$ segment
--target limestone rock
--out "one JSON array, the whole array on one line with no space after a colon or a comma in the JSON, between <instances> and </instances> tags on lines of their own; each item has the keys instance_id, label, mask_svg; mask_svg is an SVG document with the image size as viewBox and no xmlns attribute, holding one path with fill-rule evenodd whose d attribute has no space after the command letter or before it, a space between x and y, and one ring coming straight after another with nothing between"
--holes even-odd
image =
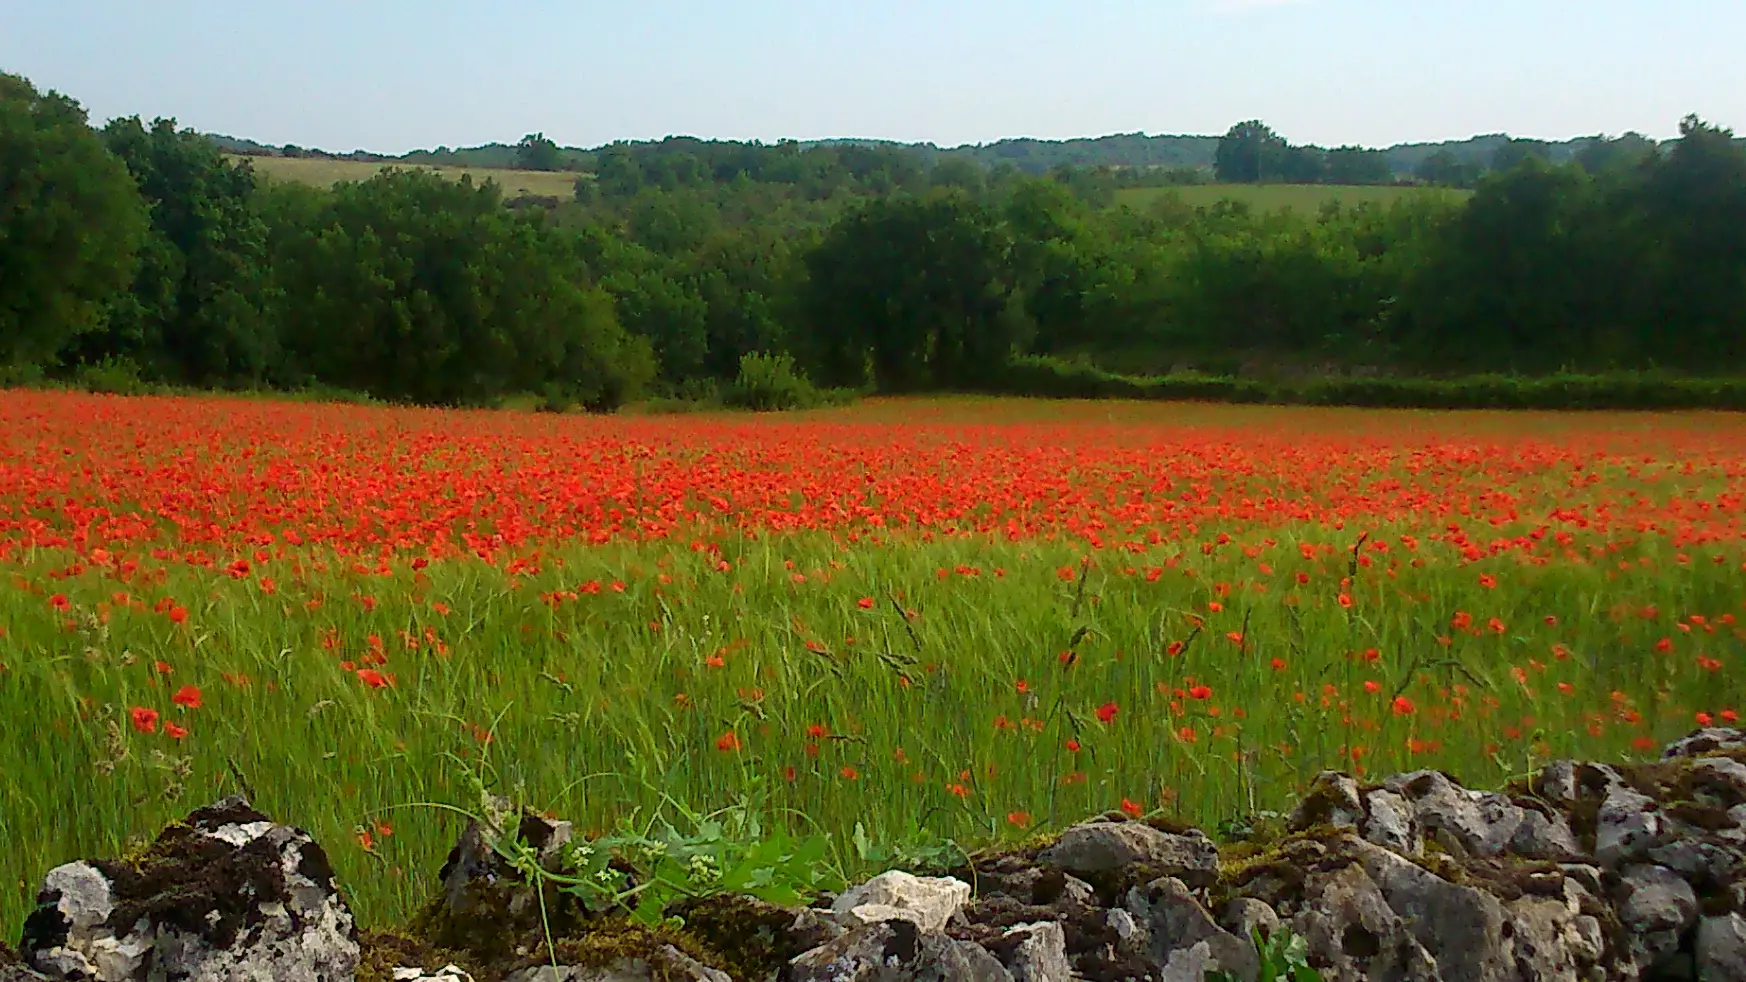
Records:
<instances>
[{"instance_id":1,"label":"limestone rock","mask_svg":"<svg viewBox=\"0 0 1746 982\"><path fill-rule=\"evenodd\" d=\"M1467 790L1437 771L1419 771L1392 777L1384 783L1386 789L1400 796L1411 804L1416 823L1427 834L1440 833L1446 848L1481 856L1496 856L1507 850L1524 818L1524 811L1501 794Z\"/></svg>"},{"instance_id":2,"label":"limestone rock","mask_svg":"<svg viewBox=\"0 0 1746 982\"><path fill-rule=\"evenodd\" d=\"M1633 865L1621 870L1615 900L1619 920L1630 933L1631 958L1640 970L1650 970L1677 952L1683 935L1697 920L1698 900L1691 886L1679 875L1662 867L1650 865Z\"/></svg>"},{"instance_id":3,"label":"limestone rock","mask_svg":"<svg viewBox=\"0 0 1746 982\"><path fill-rule=\"evenodd\" d=\"M1505 942L1506 910L1496 898L1478 889L1454 884L1391 852L1363 843L1356 843L1365 871L1383 894L1390 909L1407 924L1414 939L1433 957L1443 982L1497 982L1513 976L1513 960Z\"/></svg>"},{"instance_id":4,"label":"limestone rock","mask_svg":"<svg viewBox=\"0 0 1746 982\"><path fill-rule=\"evenodd\" d=\"M473 977L457 966L450 964L432 972L416 967L397 967L392 970L391 977L392 982L474 982Z\"/></svg>"},{"instance_id":5,"label":"limestone rock","mask_svg":"<svg viewBox=\"0 0 1746 982\"><path fill-rule=\"evenodd\" d=\"M1154 875L1174 876L1196 887L1209 885L1217 880L1219 868L1218 849L1207 836L1197 831L1182 834L1168 833L1138 822L1097 821L1069 827L1057 842L1039 854L1038 861L1076 874L1093 876L1137 866Z\"/></svg>"},{"instance_id":6,"label":"limestone rock","mask_svg":"<svg viewBox=\"0 0 1746 982\"><path fill-rule=\"evenodd\" d=\"M901 871L889 871L843 893L832 905L832 912L844 926L849 927L900 919L914 922L923 932L939 932L970 899L971 890L968 884L954 878L923 878Z\"/></svg>"},{"instance_id":7,"label":"limestone rock","mask_svg":"<svg viewBox=\"0 0 1746 982\"><path fill-rule=\"evenodd\" d=\"M670 945L664 945L648 958L624 958L604 966L594 967L541 965L518 970L504 975L504 982L734 982L728 974L704 965Z\"/></svg>"},{"instance_id":8,"label":"limestone rock","mask_svg":"<svg viewBox=\"0 0 1746 982\"><path fill-rule=\"evenodd\" d=\"M1509 916L1512 927L1513 956L1523 982L1578 982L1586 978L1603 953L1599 923L1592 917L1572 912L1565 902L1545 898L1525 897L1509 904Z\"/></svg>"},{"instance_id":9,"label":"limestone rock","mask_svg":"<svg viewBox=\"0 0 1746 982\"><path fill-rule=\"evenodd\" d=\"M1368 817L1363 828L1366 840L1380 846L1404 853L1417 854L1422 852L1423 844L1411 806L1403 796L1390 791L1380 789L1370 793L1366 798Z\"/></svg>"},{"instance_id":10,"label":"limestone rock","mask_svg":"<svg viewBox=\"0 0 1746 982\"><path fill-rule=\"evenodd\" d=\"M1704 918L1699 924L1696 935L1695 950L1697 977L1704 982L1746 982L1746 919L1736 912L1725 916Z\"/></svg>"},{"instance_id":11,"label":"limestone rock","mask_svg":"<svg viewBox=\"0 0 1746 982\"><path fill-rule=\"evenodd\" d=\"M1597 814L1595 857L1603 866L1614 868L1643 859L1652 847L1662 839L1663 821L1652 799L1622 784L1608 789Z\"/></svg>"},{"instance_id":12,"label":"limestone rock","mask_svg":"<svg viewBox=\"0 0 1746 982\"><path fill-rule=\"evenodd\" d=\"M1746 731L1729 728L1706 728L1694 732L1686 737L1674 742L1664 749L1663 758L1668 760L1684 757L1697 757L1722 751L1746 749Z\"/></svg>"},{"instance_id":13,"label":"limestone rock","mask_svg":"<svg viewBox=\"0 0 1746 982\"><path fill-rule=\"evenodd\" d=\"M1019 939L1007 966L1016 982L1072 982L1072 970L1067 958L1064 932L1058 922L1044 922L1017 926L1008 930L1006 936Z\"/></svg>"},{"instance_id":14,"label":"limestone rock","mask_svg":"<svg viewBox=\"0 0 1746 982\"><path fill-rule=\"evenodd\" d=\"M789 965L788 982L1013 982L1013 977L995 957L981 946L935 934L923 934L911 920L897 919L861 925L823 946L799 955Z\"/></svg>"},{"instance_id":15,"label":"limestone rock","mask_svg":"<svg viewBox=\"0 0 1746 982\"><path fill-rule=\"evenodd\" d=\"M1441 979L1436 962L1418 942L1361 865L1352 864L1324 873L1311 873L1305 881L1305 903L1291 921L1293 931L1304 938L1325 982L1369 982L1374 979L1427 980Z\"/></svg>"},{"instance_id":16,"label":"limestone rock","mask_svg":"<svg viewBox=\"0 0 1746 982\"><path fill-rule=\"evenodd\" d=\"M439 872L445 906L451 915L463 916L482 903L496 910L500 904L513 917L538 907L538 895L523 885L523 878L493 849L493 841L508 836L533 848L542 867L555 872L563 868L563 850L574 836L570 822L548 819L532 813L514 811L507 799L493 798L483 821L470 821Z\"/></svg>"},{"instance_id":17,"label":"limestone rock","mask_svg":"<svg viewBox=\"0 0 1746 982\"><path fill-rule=\"evenodd\" d=\"M1221 927L1198 901L1182 881L1173 877L1164 877L1128 891L1126 908L1147 931L1154 961L1167 965L1184 949L1204 947L1204 955L1189 956L1199 963L1209 963L1213 969L1229 972L1244 978L1252 977L1258 969L1259 961L1252 939L1235 935Z\"/></svg>"},{"instance_id":18,"label":"limestone rock","mask_svg":"<svg viewBox=\"0 0 1746 982\"><path fill-rule=\"evenodd\" d=\"M1560 814L1544 812L1533 808L1521 808L1522 819L1508 845L1508 853L1528 859L1560 862L1579 860L1587 855L1566 819Z\"/></svg>"},{"instance_id":19,"label":"limestone rock","mask_svg":"<svg viewBox=\"0 0 1746 982\"><path fill-rule=\"evenodd\" d=\"M1360 798L1360 788L1355 779L1348 775L1333 771L1324 771L1317 776L1290 818L1288 827L1299 832L1317 826L1329 826L1337 828L1356 828L1365 816L1364 802Z\"/></svg>"},{"instance_id":20,"label":"limestone rock","mask_svg":"<svg viewBox=\"0 0 1746 982\"><path fill-rule=\"evenodd\" d=\"M1280 920L1276 912L1262 901L1246 897L1233 898L1226 904L1219 917L1219 925L1239 938L1252 939L1258 934L1264 939L1271 938L1280 926Z\"/></svg>"},{"instance_id":21,"label":"limestone rock","mask_svg":"<svg viewBox=\"0 0 1746 982\"><path fill-rule=\"evenodd\" d=\"M185 822L168 827L136 863L96 861L70 863L49 871L24 929L23 954L28 964L52 978L102 982L168 979L191 982L350 982L360 955L353 918L336 885L325 853L304 831L272 822L238 796L192 813Z\"/></svg>"}]
</instances>

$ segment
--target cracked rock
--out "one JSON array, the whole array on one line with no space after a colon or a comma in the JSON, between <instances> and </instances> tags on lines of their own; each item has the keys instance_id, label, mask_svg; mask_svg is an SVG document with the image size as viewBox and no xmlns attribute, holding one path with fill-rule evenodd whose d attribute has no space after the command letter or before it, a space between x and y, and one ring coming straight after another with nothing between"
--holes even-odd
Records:
<instances>
[{"instance_id":1,"label":"cracked rock","mask_svg":"<svg viewBox=\"0 0 1746 982\"><path fill-rule=\"evenodd\" d=\"M238 795L192 813L185 822L168 827L136 862L80 861L57 867L45 876L36 907L26 920L22 949L27 964L51 978L99 982L175 979L179 982L351 982L360 954L352 915L337 887L325 853L304 831L272 822Z\"/></svg>"}]
</instances>

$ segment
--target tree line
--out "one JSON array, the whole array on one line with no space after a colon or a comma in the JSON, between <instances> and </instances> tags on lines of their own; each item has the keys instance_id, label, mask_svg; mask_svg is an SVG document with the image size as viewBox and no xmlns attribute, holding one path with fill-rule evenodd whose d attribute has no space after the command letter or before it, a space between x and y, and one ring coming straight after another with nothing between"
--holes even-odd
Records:
<instances>
[{"instance_id":1,"label":"tree line","mask_svg":"<svg viewBox=\"0 0 1746 982\"><path fill-rule=\"evenodd\" d=\"M1013 169L928 167L879 147L840 145L825 169L791 147L744 155L725 144L625 151L607 160L571 201L550 207L508 208L496 186L401 169L325 190L266 180L172 120L120 119L94 130L75 101L0 75L0 379L113 378L217 388L331 388L426 404L485 404L529 394L550 405L608 409L648 394L707 399L737 392L761 406L804 403L818 386L865 391L989 390L1084 394L1086 375L1319 373L1401 376L1661 370L1716 377L1746 371L1746 154L1728 132L1689 118L1670 147L1621 145L1560 164L1530 150L1478 180L1472 195L1421 192L1394 203L1269 212L1230 202L1197 208L1168 193L1141 207L1116 206L1107 173L1063 166L1041 177ZM1283 143L1257 133L1262 148L1233 166L1276 159Z\"/></svg>"}]
</instances>

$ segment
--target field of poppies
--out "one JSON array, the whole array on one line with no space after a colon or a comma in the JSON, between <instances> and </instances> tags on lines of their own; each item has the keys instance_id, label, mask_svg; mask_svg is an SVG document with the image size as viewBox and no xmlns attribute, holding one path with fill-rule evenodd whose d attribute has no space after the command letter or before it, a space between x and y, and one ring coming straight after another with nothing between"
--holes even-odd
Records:
<instances>
[{"instance_id":1,"label":"field of poppies","mask_svg":"<svg viewBox=\"0 0 1746 982\"><path fill-rule=\"evenodd\" d=\"M246 786L264 811L310 829L328 847L366 923L401 919L426 895L460 819L444 805L476 806L478 783L598 829L667 812L751 802L770 822L831 837L834 861L855 873L874 851L1015 840L1099 811L1160 812L1226 831L1286 805L1324 767L1372 774L1435 766L1475 784L1501 783L1551 756L1629 757L1745 708L1746 418L1721 415L1446 414L969 400L895 401L799 416L589 417L334 406L235 399L140 399L0 391L0 922L16 927L45 868L73 856L116 855L196 805Z\"/></svg>"}]
</instances>

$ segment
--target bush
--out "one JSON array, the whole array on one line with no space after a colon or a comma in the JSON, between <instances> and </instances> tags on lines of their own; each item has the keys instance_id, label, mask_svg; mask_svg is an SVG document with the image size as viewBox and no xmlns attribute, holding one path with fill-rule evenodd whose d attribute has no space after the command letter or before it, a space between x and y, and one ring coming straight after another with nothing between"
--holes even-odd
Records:
<instances>
[{"instance_id":1,"label":"bush","mask_svg":"<svg viewBox=\"0 0 1746 982\"><path fill-rule=\"evenodd\" d=\"M737 378L724 395L728 405L760 412L805 409L823 404L827 400L797 366L790 355L753 352L741 356Z\"/></svg>"},{"instance_id":2,"label":"bush","mask_svg":"<svg viewBox=\"0 0 1746 982\"><path fill-rule=\"evenodd\" d=\"M1046 357L1025 356L1013 359L990 390L1003 394L1051 398L1178 400L1383 408L1591 410L1746 409L1746 379L1722 378L1697 379L1649 373L1619 373L1600 375L1561 374L1533 377L1488 374L1449 379L1385 377L1324 378L1270 381L1215 375L1126 376L1087 364Z\"/></svg>"}]
</instances>

